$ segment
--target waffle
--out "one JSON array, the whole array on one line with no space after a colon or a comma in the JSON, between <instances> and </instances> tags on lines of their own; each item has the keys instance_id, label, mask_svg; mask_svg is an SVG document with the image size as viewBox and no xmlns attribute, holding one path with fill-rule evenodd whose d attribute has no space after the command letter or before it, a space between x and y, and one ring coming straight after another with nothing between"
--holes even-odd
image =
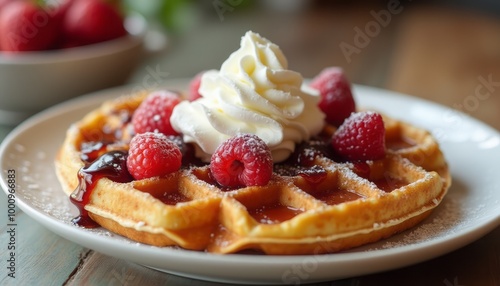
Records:
<instances>
[{"instance_id":1,"label":"waffle","mask_svg":"<svg viewBox=\"0 0 500 286\"><path fill-rule=\"evenodd\" d=\"M194 162L183 164L181 170L167 176L119 183L106 177L96 178L83 211L100 226L138 242L159 246L175 246L185 249L224 254L250 251L267 254L313 254L337 252L383 239L414 226L426 218L443 199L451 182L447 164L437 142L427 131L384 115L387 151L384 159L361 163L339 162L322 150L326 138L336 129L327 125L321 135L297 148L295 157L307 155L307 163L292 161L276 164L271 181L266 186L235 189L220 188L211 178L208 166ZM115 150L126 150L133 133L129 123L131 115L147 94L141 93L136 95L118 98L104 103L68 129L66 138L55 160L57 174L66 194L75 196L79 188L78 171L101 154ZM88 145L93 146L94 152L81 151Z\"/></svg>"}]
</instances>

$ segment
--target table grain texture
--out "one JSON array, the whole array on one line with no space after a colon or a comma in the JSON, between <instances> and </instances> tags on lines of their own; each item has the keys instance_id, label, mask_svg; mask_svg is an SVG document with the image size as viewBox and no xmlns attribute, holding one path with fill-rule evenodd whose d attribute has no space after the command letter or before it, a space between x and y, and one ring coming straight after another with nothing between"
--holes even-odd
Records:
<instances>
[{"instance_id":1,"label":"table grain texture","mask_svg":"<svg viewBox=\"0 0 500 286\"><path fill-rule=\"evenodd\" d=\"M148 56L130 79L130 84L147 87L168 79L193 76L200 71L219 67L231 52L238 48L240 37L248 30L253 30L270 39L281 47L288 59L290 68L299 71L306 77L313 77L325 66L342 66L352 83L384 88L427 99L464 112L500 130L500 15L492 7L482 10L438 4L419 4L414 1L363 1L352 4L322 1L310 2L299 10L278 8L262 4L249 7L237 7L238 1L227 1L234 8L216 12L216 5L203 5L194 10L196 14L177 31L168 35L168 47L164 50ZM200 281L163 273L123 260L103 255L66 240L50 232L18 209L16 216L18 249L16 279L8 278L6 267L0 269L0 285L220 285L217 283ZM361 286L370 285L398 285L485 286L500 285L500 227L482 238L462 248L437 258L411 266L387 272L316 284ZM0 215L0 241L8 242L6 215ZM6 266L7 255L6 243L1 244L0 265ZM485 86L490 95L477 97L479 85ZM12 127L0 126L0 138L4 138ZM0 202L3 210L7 204L6 197L2 191ZM148 81L154 73L155 82ZM364 30L365 36L356 35Z\"/></svg>"}]
</instances>

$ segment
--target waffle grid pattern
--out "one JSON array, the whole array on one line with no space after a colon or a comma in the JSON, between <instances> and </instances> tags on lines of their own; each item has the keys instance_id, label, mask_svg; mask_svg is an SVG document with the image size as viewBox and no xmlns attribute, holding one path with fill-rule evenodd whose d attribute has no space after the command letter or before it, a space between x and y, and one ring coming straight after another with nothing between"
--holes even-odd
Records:
<instances>
[{"instance_id":1,"label":"waffle grid pattern","mask_svg":"<svg viewBox=\"0 0 500 286\"><path fill-rule=\"evenodd\" d=\"M249 250L272 254L312 254L336 252L379 240L412 227L425 218L443 199L451 182L448 173L448 168L437 142L427 131L385 116L386 139L389 150L386 158L360 165L349 163L337 163L325 157L317 157L314 163L322 171L312 177L300 175L286 176L275 173L270 183L263 187L250 187L233 190L222 190L211 180L208 166L187 168L165 177L141 180L128 183L117 183L105 178L100 179L92 193L90 202L85 207L92 219L105 228L139 242L160 246L178 246L185 249L198 250L225 254ZM57 174L68 196L78 185L76 174L84 164L80 157L82 143L92 141L115 141L108 144L108 149L127 149L126 141L131 135L128 126L123 124L146 95L142 94L106 102L70 128L56 161Z\"/></svg>"}]
</instances>

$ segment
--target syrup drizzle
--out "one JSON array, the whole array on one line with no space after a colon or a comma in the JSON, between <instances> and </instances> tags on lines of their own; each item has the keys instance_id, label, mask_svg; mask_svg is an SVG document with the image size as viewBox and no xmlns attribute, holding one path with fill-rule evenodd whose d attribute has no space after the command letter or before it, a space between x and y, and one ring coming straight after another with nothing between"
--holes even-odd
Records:
<instances>
[{"instance_id":1,"label":"syrup drizzle","mask_svg":"<svg viewBox=\"0 0 500 286\"><path fill-rule=\"evenodd\" d=\"M394 139L387 140L386 143L386 148L392 150L396 151L398 150L405 149L413 147L417 145L417 142L411 138L402 135Z\"/></svg>"},{"instance_id":2,"label":"syrup drizzle","mask_svg":"<svg viewBox=\"0 0 500 286\"><path fill-rule=\"evenodd\" d=\"M127 152L120 150L107 151L109 144L106 142L87 142L82 144L81 149L81 159L88 165L79 170L78 174L79 184L75 191L70 195L70 201L79 209L80 215L72 220L73 224L88 228L95 228L100 226L90 218L88 212L85 207L89 202L92 192L97 182L104 177L119 183L133 182L133 178L128 171L126 165ZM170 139L176 143L181 149L183 156L183 162L182 166L185 168L191 166L201 166L205 163L195 157L193 147L189 144L185 144L180 136L170 136ZM188 199L184 197L176 197L171 195L167 195L161 199L164 203L174 205L178 202L187 201Z\"/></svg>"},{"instance_id":3,"label":"syrup drizzle","mask_svg":"<svg viewBox=\"0 0 500 286\"><path fill-rule=\"evenodd\" d=\"M356 200L362 197L356 193L356 192L348 190L344 190L338 187L333 187L335 188L320 191L313 194L315 198L324 202L329 205L335 205L350 201Z\"/></svg>"},{"instance_id":4,"label":"syrup drizzle","mask_svg":"<svg viewBox=\"0 0 500 286\"><path fill-rule=\"evenodd\" d=\"M105 177L116 182L123 183L129 182L133 180L126 167L127 152L115 150L104 154L88 165L80 169L78 173L79 185L71 195L69 200L79 209L80 215L74 218L71 222L77 225L88 228L92 228L99 227L99 225L91 219L85 207L89 202L93 190L96 184L100 179Z\"/></svg>"},{"instance_id":5,"label":"syrup drizzle","mask_svg":"<svg viewBox=\"0 0 500 286\"><path fill-rule=\"evenodd\" d=\"M304 142L297 146L296 150L291 155L285 162L276 164L274 166L274 171L280 175L285 176L301 176L310 183L316 184L321 182L326 177L327 173L322 167L315 164L316 157L326 157L335 160L333 150L330 146L329 140L326 138L319 137L313 139L308 142Z\"/></svg>"},{"instance_id":6,"label":"syrup drizzle","mask_svg":"<svg viewBox=\"0 0 500 286\"><path fill-rule=\"evenodd\" d=\"M81 147L81 155L80 157L84 162L89 163L93 161L99 157L106 149L108 144L104 142L100 141L94 142L84 142Z\"/></svg>"},{"instance_id":7,"label":"syrup drizzle","mask_svg":"<svg viewBox=\"0 0 500 286\"><path fill-rule=\"evenodd\" d=\"M302 210L276 202L276 203L260 207L256 209L249 210L249 214L257 221L262 224L274 224L283 222L288 220L303 212Z\"/></svg>"},{"instance_id":8,"label":"syrup drizzle","mask_svg":"<svg viewBox=\"0 0 500 286\"><path fill-rule=\"evenodd\" d=\"M105 177L116 182L125 183L134 180L126 168L127 152L118 150L107 151L109 143L105 141L92 141L81 144L81 159L88 164L78 172L79 184L75 191L70 195L70 201L80 210L80 214L71 221L77 225L89 228L100 226L91 219L85 207L89 202L92 191L99 179ZM289 159L282 163L275 164L274 171L283 176L301 176L308 182L312 184L318 184L326 178L327 172L321 166L315 165L315 158L320 157L325 157L338 162L344 161L332 150L329 136L320 135L307 142L300 143ZM269 223L286 220L296 215L300 210L281 205L275 205L266 209L255 210L254 215L264 215L258 219ZM180 136L168 136L180 147L183 157L182 168L187 168L193 166L202 166L207 164L194 156L194 147L190 144L186 144ZM318 195L329 204L336 204L355 199L353 193L347 191L334 197L330 194L324 193ZM354 163L354 171L363 178L368 178L371 170L365 162ZM412 147L415 143L404 138L390 143L389 148L396 149ZM374 182L387 193L400 186L404 182L396 182L392 181L384 183L380 181ZM173 205L188 200L175 194L169 194L161 199L164 203ZM216 185L224 191L229 191L233 189L221 187L209 174L208 178L199 178L210 184ZM117 140L120 134L114 134ZM122 120L129 121L129 117Z\"/></svg>"},{"instance_id":9,"label":"syrup drizzle","mask_svg":"<svg viewBox=\"0 0 500 286\"><path fill-rule=\"evenodd\" d=\"M378 179L373 181L377 186L377 187L385 192L389 193L399 188L408 184L409 183L404 180L395 178L391 176L386 176L386 177Z\"/></svg>"},{"instance_id":10,"label":"syrup drizzle","mask_svg":"<svg viewBox=\"0 0 500 286\"><path fill-rule=\"evenodd\" d=\"M308 183L313 184L318 184L322 182L327 176L327 172L326 171L323 167L316 165L315 165L310 168L306 168L298 171L298 175L305 179Z\"/></svg>"},{"instance_id":11,"label":"syrup drizzle","mask_svg":"<svg viewBox=\"0 0 500 286\"><path fill-rule=\"evenodd\" d=\"M158 198L164 203L168 205L175 205L178 203L185 202L189 201L189 198L178 192L174 192L170 193L165 193L162 197Z\"/></svg>"}]
</instances>

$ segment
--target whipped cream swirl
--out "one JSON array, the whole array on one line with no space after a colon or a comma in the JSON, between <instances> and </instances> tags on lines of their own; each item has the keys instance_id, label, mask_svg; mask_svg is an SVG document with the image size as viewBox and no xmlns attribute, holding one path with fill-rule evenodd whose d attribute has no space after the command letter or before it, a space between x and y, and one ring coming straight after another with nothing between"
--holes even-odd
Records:
<instances>
[{"instance_id":1,"label":"whipped cream swirl","mask_svg":"<svg viewBox=\"0 0 500 286\"><path fill-rule=\"evenodd\" d=\"M249 133L257 135L267 143L271 150L274 162L286 160L294 150L296 144L309 139L320 132L324 123L324 115L318 107L319 96L316 90L308 88L303 84L303 78L299 73L289 70L287 60L278 46L257 34L249 31L242 38L240 48L229 56L222 65L220 71L210 70L203 74L199 90L202 97L192 102L184 101L175 107L171 119L171 124L176 131L183 134L185 142L195 143L199 147L196 155L205 161L209 161L212 154L223 141L240 133Z\"/></svg>"}]
</instances>

